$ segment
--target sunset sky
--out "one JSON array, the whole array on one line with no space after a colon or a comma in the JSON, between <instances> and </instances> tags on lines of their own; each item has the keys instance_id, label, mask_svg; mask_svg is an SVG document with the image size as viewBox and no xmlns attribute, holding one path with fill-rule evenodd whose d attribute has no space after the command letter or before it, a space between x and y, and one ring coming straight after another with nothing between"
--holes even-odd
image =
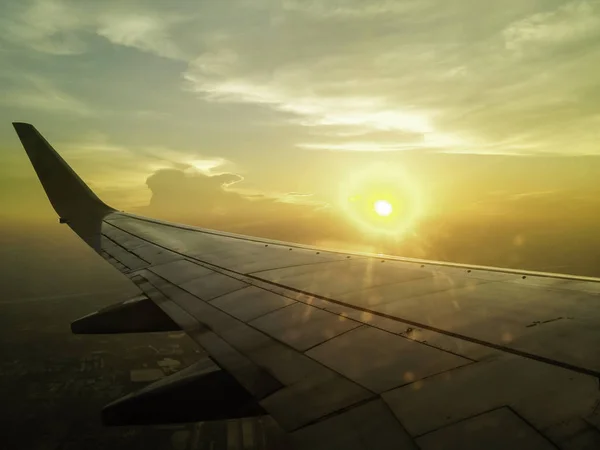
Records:
<instances>
[{"instance_id":1,"label":"sunset sky","mask_svg":"<svg viewBox=\"0 0 600 450\"><path fill-rule=\"evenodd\" d=\"M79 255L78 242L59 227L12 128L11 121L32 122L104 201L116 208L187 223L288 240L455 261L594 275L600 275L600 143L600 1L514 0L487 2L476 0L330 0L114 1L8 0L0 4L0 229L4 243L0 256L16 255L24 261L43 247L23 246L28 234L55 236L54 242L64 242L64 255ZM383 224L369 212L352 210L354 201L372 203L382 190L390 189L397 222Z\"/></svg>"}]
</instances>

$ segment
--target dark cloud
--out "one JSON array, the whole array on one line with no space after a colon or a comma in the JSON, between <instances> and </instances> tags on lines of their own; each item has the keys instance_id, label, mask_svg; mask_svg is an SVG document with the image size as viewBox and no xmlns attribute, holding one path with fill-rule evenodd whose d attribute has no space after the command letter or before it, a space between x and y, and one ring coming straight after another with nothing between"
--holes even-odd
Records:
<instances>
[{"instance_id":1,"label":"dark cloud","mask_svg":"<svg viewBox=\"0 0 600 450\"><path fill-rule=\"evenodd\" d=\"M241 176L228 173L212 176L200 174L188 174L181 170L175 169L162 169L151 175L147 180L147 185L152 192L152 196L149 207L153 210L161 213L191 210L191 212L209 215L215 214L226 205L228 209L238 208L240 203L244 203L243 197L233 192L227 191L225 187L242 180Z\"/></svg>"},{"instance_id":2,"label":"dark cloud","mask_svg":"<svg viewBox=\"0 0 600 450\"><path fill-rule=\"evenodd\" d=\"M339 213L333 212L323 204L310 201L310 195L293 192L281 195L270 195L263 193L253 193L247 194L235 189L243 177L237 174L227 173L212 176L197 172L189 172L173 169L164 169L156 172L147 179L147 184L152 193L152 197L148 206L138 211L149 215L210 228L218 228L223 230L279 239L290 240L312 244L321 239L330 239L344 234L348 240L352 238L353 230L339 218Z\"/></svg>"}]
</instances>

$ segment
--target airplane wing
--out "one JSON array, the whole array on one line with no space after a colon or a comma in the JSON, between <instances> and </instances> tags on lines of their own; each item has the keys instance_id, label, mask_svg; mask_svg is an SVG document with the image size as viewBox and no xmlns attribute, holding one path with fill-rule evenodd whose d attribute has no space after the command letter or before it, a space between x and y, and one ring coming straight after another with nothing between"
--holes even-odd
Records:
<instances>
[{"instance_id":1,"label":"airplane wing","mask_svg":"<svg viewBox=\"0 0 600 450\"><path fill-rule=\"evenodd\" d=\"M124 303L100 310L71 324L76 333L103 333L184 330L210 357L105 407L103 421L112 424L211 420L269 413L285 431L296 449L509 449L559 449L600 448L600 284L598 279L455 264L369 254L341 252L170 223L116 211L97 198L30 123L13 124L49 198L62 221L72 228L85 242L139 287L143 294Z\"/></svg>"}]
</instances>

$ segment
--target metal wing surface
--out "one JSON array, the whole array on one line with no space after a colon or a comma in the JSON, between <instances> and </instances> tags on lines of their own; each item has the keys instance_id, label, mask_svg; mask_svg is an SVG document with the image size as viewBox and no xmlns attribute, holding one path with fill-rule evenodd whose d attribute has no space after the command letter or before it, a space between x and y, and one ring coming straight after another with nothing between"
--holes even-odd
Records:
<instances>
[{"instance_id":1,"label":"metal wing surface","mask_svg":"<svg viewBox=\"0 0 600 450\"><path fill-rule=\"evenodd\" d=\"M182 329L210 355L210 361L188 368L188 373L106 407L105 421L119 422L125 404L135 423L137 401L145 400L144 411L164 391L170 399L187 386L181 379L195 379L193 388L201 400L208 395L202 386L210 386L212 395L220 389L244 398L243 404L214 401L226 405L219 415L205 408L200 415L204 419L233 417L246 412L269 413L287 433L295 448L326 449L372 449L513 448L548 449L600 448L600 288L599 279L425 261L389 256L340 252L174 224L116 211L100 201L31 125L17 122L14 126L57 213L83 240L139 287L143 296L82 318L73 324L74 332L131 332Z\"/></svg>"}]
</instances>

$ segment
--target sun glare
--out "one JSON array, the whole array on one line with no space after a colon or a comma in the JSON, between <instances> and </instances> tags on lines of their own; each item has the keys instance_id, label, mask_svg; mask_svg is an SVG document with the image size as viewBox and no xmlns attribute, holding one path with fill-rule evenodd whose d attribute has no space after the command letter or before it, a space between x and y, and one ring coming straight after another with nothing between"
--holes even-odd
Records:
<instances>
[{"instance_id":1,"label":"sun glare","mask_svg":"<svg viewBox=\"0 0 600 450\"><path fill-rule=\"evenodd\" d=\"M340 204L353 222L367 232L399 238L405 235L416 223L420 219L423 209L423 203L417 183L410 177L402 166L376 163L355 172L344 182L340 184Z\"/></svg>"},{"instance_id":2,"label":"sun glare","mask_svg":"<svg viewBox=\"0 0 600 450\"><path fill-rule=\"evenodd\" d=\"M388 201L384 200L379 200L375 202L373 206L376 213L380 216L384 217L388 216L392 213L393 209L392 205Z\"/></svg>"}]
</instances>

